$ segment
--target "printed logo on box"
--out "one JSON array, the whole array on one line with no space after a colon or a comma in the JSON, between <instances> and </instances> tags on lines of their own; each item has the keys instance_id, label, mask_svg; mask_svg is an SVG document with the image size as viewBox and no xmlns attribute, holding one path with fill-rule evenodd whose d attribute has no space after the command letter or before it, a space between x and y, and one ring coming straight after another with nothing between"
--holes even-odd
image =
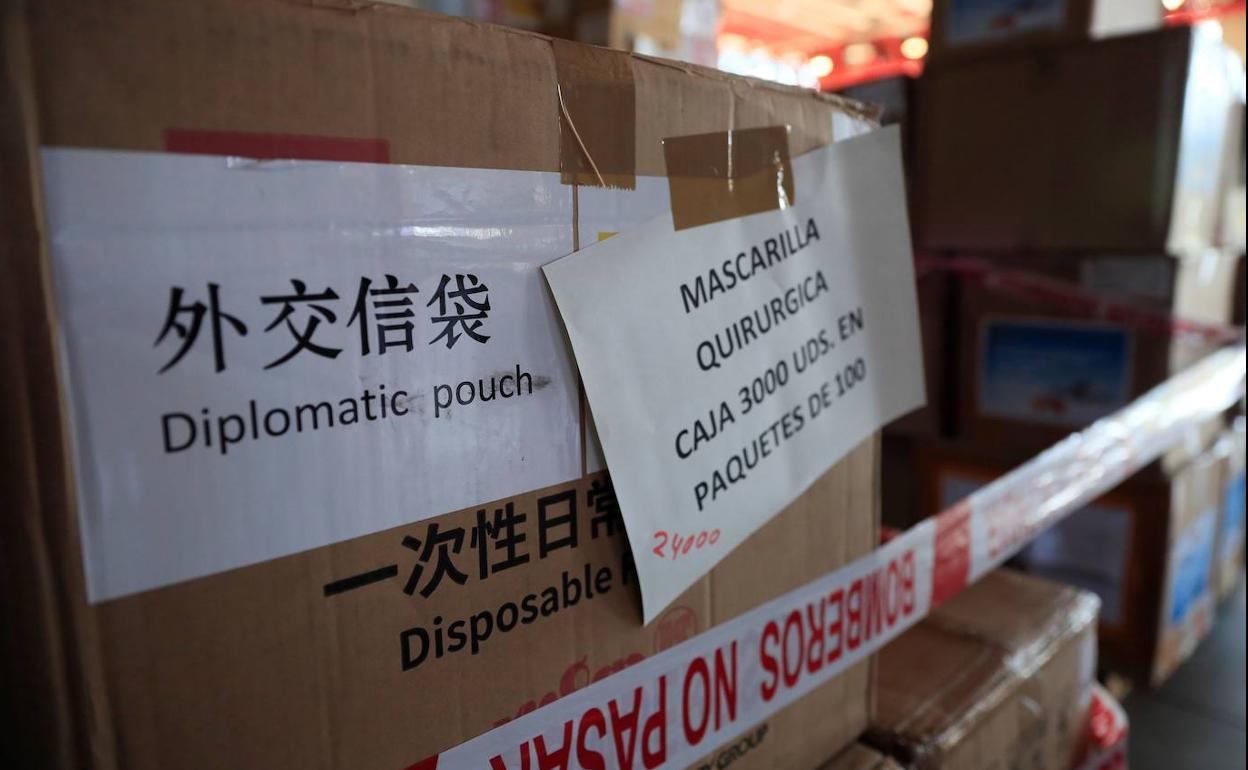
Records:
<instances>
[{"instance_id":1,"label":"printed logo on box","mask_svg":"<svg viewBox=\"0 0 1248 770\"><path fill-rule=\"evenodd\" d=\"M1063 426L1081 427L1126 405L1130 395L1132 347L1130 333L1124 328L1078 323L1051 323L990 318L983 321L977 387L978 412L986 416Z\"/></svg>"}]
</instances>

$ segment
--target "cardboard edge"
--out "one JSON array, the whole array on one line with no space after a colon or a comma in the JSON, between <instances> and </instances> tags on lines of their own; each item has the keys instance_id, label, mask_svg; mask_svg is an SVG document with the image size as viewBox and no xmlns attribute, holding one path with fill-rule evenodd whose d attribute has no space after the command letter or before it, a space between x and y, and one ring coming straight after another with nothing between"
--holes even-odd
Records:
<instances>
[{"instance_id":1,"label":"cardboard edge","mask_svg":"<svg viewBox=\"0 0 1248 770\"><path fill-rule=\"evenodd\" d=\"M0 420L5 438L0 450L6 483L0 487L0 563L6 578L9 614L20 622L7 625L1 640L5 663L0 669L11 730L4 754L20 767L117 767L111 737L101 728L109 711L87 608L79 599L83 583L68 438L60 396L59 355L52 311L38 152L38 108L29 33L24 9L16 2L3 4L0 21L4 69L0 83L0 173L5 191L0 212L5 224L0 259L0 315L7 331L0 338L0 361L6 377L0 378ZM40 432L39 425L52 426L51 432Z\"/></svg>"}]
</instances>

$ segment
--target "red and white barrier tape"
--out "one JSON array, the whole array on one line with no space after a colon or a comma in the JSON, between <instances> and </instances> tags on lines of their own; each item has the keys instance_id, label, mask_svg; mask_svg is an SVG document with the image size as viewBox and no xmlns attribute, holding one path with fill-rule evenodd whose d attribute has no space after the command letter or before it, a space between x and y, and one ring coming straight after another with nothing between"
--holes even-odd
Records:
<instances>
[{"instance_id":1,"label":"red and white barrier tape","mask_svg":"<svg viewBox=\"0 0 1248 770\"><path fill-rule=\"evenodd\" d=\"M1243 341L1243 330L1239 327L1193 321L1128 300L1109 296L1084 288L1076 284L1025 270L1006 268L981 258L920 256L916 258L916 269L919 277L934 272L947 272L978 281L993 290L1068 310L1087 317L1127 326L1147 332L1177 338L1192 337L1211 344L1226 344Z\"/></svg>"},{"instance_id":2,"label":"red and white barrier tape","mask_svg":"<svg viewBox=\"0 0 1248 770\"><path fill-rule=\"evenodd\" d=\"M1094 684L1088 717L1089 721L1090 743L1086 758L1076 766L1076 770L1127 770L1127 738L1129 725L1125 711L1111 695L1098 684Z\"/></svg>"},{"instance_id":3,"label":"red and white barrier tape","mask_svg":"<svg viewBox=\"0 0 1248 770\"><path fill-rule=\"evenodd\" d=\"M1245 349L1241 346L1218 351L1114 414L1073 435L934 518L900 534L871 554L650 658L407 769L487 768L491 770L606 769L685 767L868 656L929 613L936 606L1016 553L1037 533L1113 487L1172 447L1188 428L1220 413L1244 394Z\"/></svg>"}]
</instances>

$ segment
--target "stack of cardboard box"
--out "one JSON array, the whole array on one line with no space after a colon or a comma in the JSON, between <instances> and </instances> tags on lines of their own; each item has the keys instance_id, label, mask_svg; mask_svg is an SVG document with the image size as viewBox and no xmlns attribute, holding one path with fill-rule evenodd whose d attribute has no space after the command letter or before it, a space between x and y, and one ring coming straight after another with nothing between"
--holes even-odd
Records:
<instances>
[{"instance_id":1,"label":"stack of cardboard box","mask_svg":"<svg viewBox=\"0 0 1248 770\"><path fill-rule=\"evenodd\" d=\"M1156 27L1141 9L1125 3L1042 3L990 13L992 2L975 7L935 3L930 60L907 105L912 202L929 407L886 428L881 463L892 483L884 485L883 522L899 528L914 524L1093 421L1117 410L1227 340L1217 329L1242 314L1243 226L1233 204L1242 185L1243 62L1208 28L1174 27L1102 39L1108 33ZM1105 604L1100 634L1105 658L1112 664L1161 678L1180 661L1210 624L1215 583L1214 542L1219 542L1217 581L1235 582L1236 525L1223 498L1234 498L1231 441L1221 420L1193 432L1176 449L1029 549L1019 563L1099 592Z\"/></svg>"}]
</instances>

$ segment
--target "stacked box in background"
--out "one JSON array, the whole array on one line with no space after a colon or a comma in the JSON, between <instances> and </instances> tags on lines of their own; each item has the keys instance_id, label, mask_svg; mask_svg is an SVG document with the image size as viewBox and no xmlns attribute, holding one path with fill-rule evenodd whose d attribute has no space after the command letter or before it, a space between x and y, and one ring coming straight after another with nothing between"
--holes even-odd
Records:
<instances>
[{"instance_id":1,"label":"stacked box in background","mask_svg":"<svg viewBox=\"0 0 1248 770\"><path fill-rule=\"evenodd\" d=\"M911 526L1090 423L1121 408L1229 340L1220 327L1242 318L1243 234L1243 64L1209 28L1177 27L1104 39L1108 18L1128 19L1135 12L1124 3L1042 4L1024 9L937 2L933 9L932 53L901 114L908 120L911 215L915 233L929 406L886 427L882 447L884 525L900 528ZM1102 593L1106 601L1100 637L1109 663L1161 678L1208 627L1207 593L1192 586L1214 583L1190 563L1208 546L1207 501L1225 496L1209 452L1225 428L1223 420L1211 420L1094 507L1118 512L1075 516L1066 535L1047 535L1022 563ZM1216 584L1235 582L1235 518L1223 514L1218 557ZM1175 580L1202 597L1178 607L1182 618L1168 618L1162 610ZM1089 542L1120 557L1100 562L1084 552ZM953 477L943 494L934 493L937 474ZM1000 22L994 31L974 25L991 17ZM967 483L957 484L955 471L966 471Z\"/></svg>"},{"instance_id":2,"label":"stacked box in background","mask_svg":"<svg viewBox=\"0 0 1248 770\"><path fill-rule=\"evenodd\" d=\"M332 544L92 604L87 597L68 440L48 252L41 160L50 147L164 168L253 169L232 156L295 158L273 174L333 168L362 183L359 195L382 189L389 164L541 179L531 190L579 189L580 226L573 207L546 210L564 198L529 194L528 203L550 214L560 244L590 239L664 213L668 204L662 141L666 137L787 124L790 153L799 155L864 127L863 113L842 100L691 67L676 68L624 54L380 4L349 9L313 3L139 0L120 6L87 1L5 6L0 132L6 224L13 224L0 277L6 333L0 343L2 454L0 557L10 578L10 613L26 621L4 635L4 693L24 706L12 714L9 750L42 768L123 765L129 768L236 766L404 768L639 661L870 552L877 543L877 441L862 444L645 628L626 538L587 424L549 427L580 439L580 462L563 477L426 519ZM868 723L870 663L865 660L769 719L770 736L733 767L812 767L854 741ZM385 221L385 211L371 212L366 237L432 231L446 249L446 230L474 227L471 195L457 188L423 218ZM516 437L519 460L554 451L556 439L544 434ZM481 224L477 249L515 228ZM553 316L553 307L516 310L527 322ZM307 528L327 527L325 510L308 509ZM252 228L261 234L292 227L284 219ZM476 491L475 468L466 458L462 482ZM594 148L593 173L574 141ZM263 521L244 537L264 539Z\"/></svg>"},{"instance_id":3,"label":"stacked box in background","mask_svg":"<svg viewBox=\"0 0 1248 770\"><path fill-rule=\"evenodd\" d=\"M854 744L825 764L819 766L818 770L902 770L901 766L889 757L863 744Z\"/></svg>"},{"instance_id":4,"label":"stacked box in background","mask_svg":"<svg viewBox=\"0 0 1248 770\"><path fill-rule=\"evenodd\" d=\"M1003 52L970 60L929 65L919 84L916 134L917 244L927 250L992 253L1059 254L1131 253L1182 257L1219 244L1225 197L1233 184L1242 98L1234 78L1237 58L1209 29L1177 26L1145 34L1036 50Z\"/></svg>"},{"instance_id":5,"label":"stacked box in background","mask_svg":"<svg viewBox=\"0 0 1248 770\"><path fill-rule=\"evenodd\" d=\"M976 770L1003 767L1031 770L1066 770L1079 749L1096 663L1096 618L1098 601L1092 594L1007 570L995 571L960 593L885 648L878 660L876 712L865 739L915 770Z\"/></svg>"},{"instance_id":6,"label":"stacked box in background","mask_svg":"<svg viewBox=\"0 0 1248 770\"><path fill-rule=\"evenodd\" d=\"M1214 606L1214 551L1225 465L1221 452L1209 450L1173 474L1139 475L1040 534L1013 562L1022 570L1095 593L1101 600L1098 636L1104 663L1121 670L1138 673L1161 682L1211 629ZM948 507L1010 469L990 453L949 442L931 442L919 452L920 517Z\"/></svg>"}]
</instances>

